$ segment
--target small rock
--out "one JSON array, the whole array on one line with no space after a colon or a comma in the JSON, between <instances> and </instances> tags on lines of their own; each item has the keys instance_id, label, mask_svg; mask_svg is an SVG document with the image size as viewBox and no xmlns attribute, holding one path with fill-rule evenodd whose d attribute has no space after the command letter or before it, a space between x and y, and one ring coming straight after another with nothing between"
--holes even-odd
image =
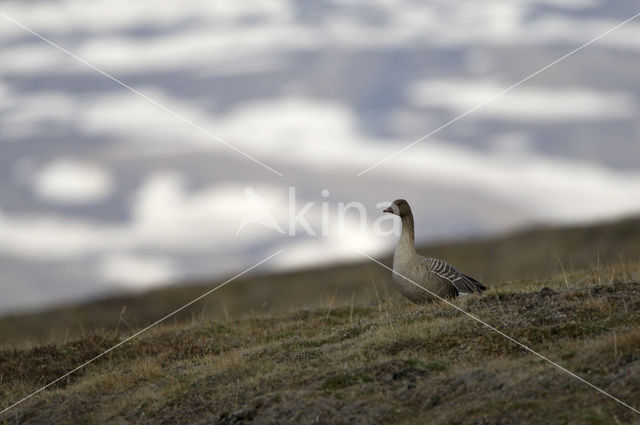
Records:
<instances>
[{"instance_id":1,"label":"small rock","mask_svg":"<svg viewBox=\"0 0 640 425\"><path fill-rule=\"evenodd\" d=\"M540 293L539 294L543 296L550 296L556 294L551 288L547 287L543 287L540 291Z\"/></svg>"}]
</instances>

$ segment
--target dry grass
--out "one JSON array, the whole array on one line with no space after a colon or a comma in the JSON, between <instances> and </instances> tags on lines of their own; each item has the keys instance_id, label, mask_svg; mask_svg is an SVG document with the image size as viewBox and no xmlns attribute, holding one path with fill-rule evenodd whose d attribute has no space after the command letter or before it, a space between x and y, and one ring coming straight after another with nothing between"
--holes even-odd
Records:
<instances>
[{"instance_id":1,"label":"dry grass","mask_svg":"<svg viewBox=\"0 0 640 425\"><path fill-rule=\"evenodd\" d=\"M561 229L542 228L489 239L441 243L419 249L422 254L446 259L494 289L510 291L532 291L546 285L553 288L581 285L589 281L640 280L640 219L630 219L619 222ZM367 306L385 302L396 293L390 286L389 272L369 261L359 263L267 276L251 276L235 281L176 317L174 323L191 323L195 321L236 319L258 314L276 314L314 308L331 309L355 304ZM79 305L65 306L48 311L0 318L0 348L60 343L82 337L86 332L100 328L132 333L211 289L217 282L193 282L189 285L180 285L145 293L119 295Z\"/></svg>"},{"instance_id":2,"label":"dry grass","mask_svg":"<svg viewBox=\"0 0 640 425\"><path fill-rule=\"evenodd\" d=\"M443 303L420 307L388 298L378 306L353 306L275 314L257 314L240 320L208 321L160 327L129 343L53 388L8 412L3 418L7 423L314 423L425 423L493 423L634 423L638 416ZM504 287L485 296L455 301L462 307L627 402L636 405L640 392L640 282L621 281L597 283L596 273L586 283L566 288L561 275L556 288L508 291ZM0 352L1 391L5 400L14 400L116 342L113 331L102 331L65 344Z\"/></svg>"},{"instance_id":3,"label":"dry grass","mask_svg":"<svg viewBox=\"0 0 640 425\"><path fill-rule=\"evenodd\" d=\"M443 303L415 307L387 287L388 274L366 266L330 269L325 275L316 272L266 278L273 286L260 292L264 297L295 283L293 292L304 299L297 305L286 299L282 308L254 309L251 314L215 316L198 307L176 321L160 325L1 416L0 423L89 423L208 424L365 423L517 424L522 423L579 424L638 423L639 416ZM640 262L621 261L618 254L601 255L601 262L587 263L582 269L558 262L547 249L548 276L494 284L485 296L455 300L457 305L637 408L640 400ZM5 324L4 332L17 343L0 351L0 395L5 406L105 350L144 325L148 311L136 317L136 308L129 305L126 312L105 301L91 317L102 329L67 336L68 341L28 342ZM174 296L174 305L156 294L152 299L163 300L154 306L157 317L181 304L180 296ZM315 291L303 287L324 280L331 281ZM37 322L34 316L27 319L41 324L56 315L50 311ZM113 311L112 319L99 321L98 313ZM242 285L265 284L265 279L253 278ZM225 294L225 306L232 309L232 292ZM354 280L346 289L336 285L349 277ZM463 243L459 249L469 255L475 248ZM73 314L63 309L55 313L70 320ZM505 257L503 264L516 262Z\"/></svg>"}]
</instances>

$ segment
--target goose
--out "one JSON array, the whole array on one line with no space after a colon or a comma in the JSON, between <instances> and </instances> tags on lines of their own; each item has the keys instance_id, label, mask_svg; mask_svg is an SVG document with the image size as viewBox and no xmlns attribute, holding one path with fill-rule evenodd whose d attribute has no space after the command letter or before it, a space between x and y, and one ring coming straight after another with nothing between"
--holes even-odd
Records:
<instances>
[{"instance_id":1,"label":"goose","mask_svg":"<svg viewBox=\"0 0 640 425\"><path fill-rule=\"evenodd\" d=\"M390 207L386 208L382 213L390 213L401 217L402 231L393 258L393 281L397 289L408 299L417 304L427 303L436 299L430 292L444 299L451 299L456 297L461 293L474 293L479 294L487 288L473 278L462 273L450 264L442 260L434 258L429 258L419 255L415 250L414 219L411 209L407 201L403 199L398 199L393 202Z\"/></svg>"}]
</instances>

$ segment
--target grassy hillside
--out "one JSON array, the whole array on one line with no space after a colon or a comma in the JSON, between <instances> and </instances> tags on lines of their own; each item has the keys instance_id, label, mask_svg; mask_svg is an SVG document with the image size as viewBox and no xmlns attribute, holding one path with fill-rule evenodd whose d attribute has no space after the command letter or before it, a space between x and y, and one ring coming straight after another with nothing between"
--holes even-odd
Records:
<instances>
[{"instance_id":1,"label":"grassy hillside","mask_svg":"<svg viewBox=\"0 0 640 425\"><path fill-rule=\"evenodd\" d=\"M551 228L540 228L489 239L443 243L426 246L419 250L422 254L446 259L491 287L509 287L517 283L543 280L560 273L586 269L596 271L610 264L634 263L640 260L640 219L630 219L619 222L559 229ZM207 320L239 319L247 315L297 311L301 309L337 307L354 304L368 306L375 305L378 299L393 296L389 272L363 258L362 262L326 268L266 276L250 276L237 280L178 316L175 320L179 323ZM94 329L119 327L127 331L139 329L204 293L223 280L216 281L192 282L144 293L120 295L83 304L67 306L32 314L21 314L0 318L0 347L57 342L78 338Z\"/></svg>"},{"instance_id":2,"label":"grassy hillside","mask_svg":"<svg viewBox=\"0 0 640 425\"><path fill-rule=\"evenodd\" d=\"M445 304L439 302L418 308L388 289L389 272L376 265L365 263L285 275L248 278L213 295L180 318L148 331L47 390L0 416L0 423L93 423L240 424L355 423L518 424L522 423L585 424L639 424L640 416ZM445 244L423 250L451 260L491 284L486 296L461 298L454 303L638 409L640 405L640 253L640 222L628 221L591 227L559 230L540 229L491 240ZM170 288L141 296L121 297L29 316L3 319L1 332L12 340L0 352L0 398L3 408L117 343L133 332L212 287ZM64 341L47 335L56 320L75 327L82 316L84 331L70 330ZM52 338L48 343L36 343L17 336L20 329L32 331L29 338Z\"/></svg>"},{"instance_id":3,"label":"grassy hillside","mask_svg":"<svg viewBox=\"0 0 640 425\"><path fill-rule=\"evenodd\" d=\"M420 308L387 299L376 306L317 309L284 314L257 314L240 320L208 321L159 327L123 346L57 385L5 414L0 421L29 424L54 423L242 424L352 423L373 424L403 423L480 424L558 423L587 424L638 423L639 416L441 302ZM600 282L595 273L569 275L569 288L561 276L544 283L508 290L493 290L486 296L460 300L455 303L637 408L640 395L640 282L624 280L621 275ZM116 343L126 334L103 330L64 344L0 352L1 391L5 405Z\"/></svg>"}]
</instances>

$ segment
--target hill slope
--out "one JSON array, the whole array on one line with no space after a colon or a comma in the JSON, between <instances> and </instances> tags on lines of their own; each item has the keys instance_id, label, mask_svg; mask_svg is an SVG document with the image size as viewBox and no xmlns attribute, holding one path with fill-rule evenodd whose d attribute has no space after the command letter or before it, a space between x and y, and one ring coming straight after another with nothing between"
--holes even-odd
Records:
<instances>
[{"instance_id":1,"label":"hill slope","mask_svg":"<svg viewBox=\"0 0 640 425\"><path fill-rule=\"evenodd\" d=\"M443 243L426 246L419 250L422 254L446 259L492 288L501 287L510 288L525 287L530 283L562 273L586 269L596 271L608 264L621 264L640 260L640 219L629 219L618 222L567 228L539 228L489 239ZM178 316L176 320L181 323L196 320L221 320L256 313L267 314L313 308L323 308L350 305L352 301L359 305L374 306L379 298L395 297L395 292L390 286L390 273L367 259L356 263L280 274L249 276L237 280ZM223 280L216 281L194 282L155 290L150 292L119 295L82 304L61 307L42 312L12 315L0 319L0 347L34 343L64 342L99 328L114 329L119 326L130 331L141 328L206 292Z\"/></svg>"},{"instance_id":2,"label":"hill slope","mask_svg":"<svg viewBox=\"0 0 640 425\"><path fill-rule=\"evenodd\" d=\"M225 288L178 318L159 325L0 416L0 423L111 423L222 424L353 423L372 424L405 423L515 424L524 423L579 424L638 423L640 416L441 301L421 308L409 303L387 287L390 272L370 262L313 271L303 271L279 275L250 277ZM444 244L421 250L450 260L492 286L485 296L456 299L455 304L637 409L640 398L640 261L630 260L640 253L640 221L628 221L585 228L534 230L491 240ZM5 318L0 323L5 346L0 351L0 389L2 409L116 344L139 329L213 287L209 285L162 289L148 294L117 297L80 306L62 308L43 313ZM77 327L60 336L60 327Z\"/></svg>"},{"instance_id":3,"label":"hill slope","mask_svg":"<svg viewBox=\"0 0 640 425\"><path fill-rule=\"evenodd\" d=\"M420 308L387 300L378 306L312 310L278 315L257 315L239 320L194 322L188 325L162 326L152 330L74 374L56 386L18 406L0 418L8 423L53 423L244 424L350 423L365 424L411 423L509 424L530 423L569 424L638 423L636 414L442 302ZM640 393L640 281L597 282L597 274L570 276L570 287L566 287L563 276L545 283L550 287L516 291L490 291L487 296L457 300L456 304L638 409ZM116 343L124 335L103 331L66 344L0 352L1 391L5 405Z\"/></svg>"}]
</instances>

